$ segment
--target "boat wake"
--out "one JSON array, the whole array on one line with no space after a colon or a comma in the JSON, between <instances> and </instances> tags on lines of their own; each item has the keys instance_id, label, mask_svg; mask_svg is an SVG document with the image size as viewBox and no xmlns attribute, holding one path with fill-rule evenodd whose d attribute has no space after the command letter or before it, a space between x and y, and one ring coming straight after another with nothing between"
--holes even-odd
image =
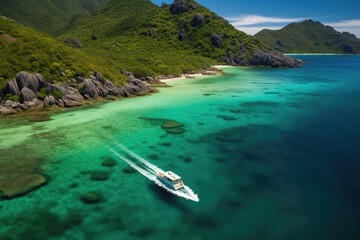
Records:
<instances>
[{"instance_id":1,"label":"boat wake","mask_svg":"<svg viewBox=\"0 0 360 240\"><path fill-rule=\"evenodd\" d=\"M160 172L166 172L153 164L152 164L145 159L141 157L124 146L120 144L117 145L121 152L117 151L113 148L109 148L111 152L115 154L117 157L125 162L144 176L155 183L157 185L163 188L169 192L180 197L197 202L199 202L199 198L188 186L184 185L184 188L177 190L172 189L168 188L165 184L158 180L157 175Z\"/></svg>"}]
</instances>

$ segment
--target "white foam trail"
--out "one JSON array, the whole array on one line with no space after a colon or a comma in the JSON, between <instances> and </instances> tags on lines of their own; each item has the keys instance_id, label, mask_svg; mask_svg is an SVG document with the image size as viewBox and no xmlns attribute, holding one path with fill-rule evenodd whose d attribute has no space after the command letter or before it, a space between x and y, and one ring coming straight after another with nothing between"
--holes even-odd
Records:
<instances>
[{"instance_id":1,"label":"white foam trail","mask_svg":"<svg viewBox=\"0 0 360 240\"><path fill-rule=\"evenodd\" d=\"M162 170L156 166L152 164L146 160L130 150L121 144L118 144L118 147L123 151L132 157L136 159L147 167L154 171L155 175L156 174L164 170Z\"/></svg>"},{"instance_id":2,"label":"white foam trail","mask_svg":"<svg viewBox=\"0 0 360 240\"><path fill-rule=\"evenodd\" d=\"M169 192L180 197L197 202L199 202L199 198L198 197L188 186L184 185L184 188L180 190L174 190L169 188L159 180L158 181L157 174L159 172L164 172L163 170L154 165L150 163L146 160L138 155L134 153L122 145L119 145L120 148L129 155L139 161L144 167L145 168L140 167L132 161L127 158L114 150L114 149L110 148L110 151L114 153L118 158L124 161L129 164L129 165L151 181L155 182L155 184L163 188Z\"/></svg>"}]
</instances>

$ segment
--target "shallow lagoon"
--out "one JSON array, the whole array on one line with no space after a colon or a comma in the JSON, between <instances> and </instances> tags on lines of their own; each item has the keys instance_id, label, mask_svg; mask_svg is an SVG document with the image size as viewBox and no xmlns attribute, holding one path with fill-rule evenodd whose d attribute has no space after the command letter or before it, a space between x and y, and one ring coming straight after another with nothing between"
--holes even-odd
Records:
<instances>
[{"instance_id":1,"label":"shallow lagoon","mask_svg":"<svg viewBox=\"0 0 360 240\"><path fill-rule=\"evenodd\" d=\"M0 201L0 239L27 239L30 234L35 239L231 239L353 239L359 235L360 215L360 171L359 167L360 151L360 56L300 56L311 63L300 69L225 68L223 76L203 77L170 82L173 87L161 89L161 93L150 96L100 104L76 110L59 112L50 115L50 121L32 121L22 118L0 119L0 164L35 162L50 180L47 185L22 197ZM183 177L184 182L200 195L200 203L194 203L169 194L139 174L126 170L128 166L114 155L108 148L118 149L119 142L163 169L174 171ZM184 134L168 134L161 126L161 121L148 121L152 118L175 120L185 124ZM91 205L81 202L80 195L90 191L96 192L103 198L100 203ZM105 172L110 179L103 181L94 181L91 177L91 171ZM116 160L116 167L107 167L100 165L107 157Z\"/></svg>"}]
</instances>

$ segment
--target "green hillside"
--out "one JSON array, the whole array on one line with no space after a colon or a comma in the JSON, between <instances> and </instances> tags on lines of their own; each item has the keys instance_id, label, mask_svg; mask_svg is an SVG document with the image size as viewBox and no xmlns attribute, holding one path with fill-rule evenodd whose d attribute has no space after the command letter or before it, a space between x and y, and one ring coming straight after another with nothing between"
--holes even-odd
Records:
<instances>
[{"instance_id":1,"label":"green hillside","mask_svg":"<svg viewBox=\"0 0 360 240\"><path fill-rule=\"evenodd\" d=\"M0 60L1 64L0 71L0 90L6 80L11 80L19 71L25 71L41 73L48 81L64 81L76 75L88 76L90 71L98 71L115 81L121 81L126 78L119 72L120 65L110 64L101 58L88 54L80 50L67 46L62 42L52 38L46 35L19 24L15 21L0 17ZM60 76L60 72L66 73L66 78Z\"/></svg>"},{"instance_id":2,"label":"green hillside","mask_svg":"<svg viewBox=\"0 0 360 240\"><path fill-rule=\"evenodd\" d=\"M360 53L360 40L353 35L348 33L340 33L330 26L326 26L319 22L311 20L307 20L299 23L292 23L280 30L262 30L254 36L274 49L284 53L340 53L355 54Z\"/></svg>"},{"instance_id":3,"label":"green hillside","mask_svg":"<svg viewBox=\"0 0 360 240\"><path fill-rule=\"evenodd\" d=\"M242 58L246 61L251 59L255 50L266 47L256 39L236 29L224 19L192 0L186 1L186 11L175 14L171 11L171 7L164 6L151 16L148 19L142 30L153 29L155 37L162 39L172 39L173 42L177 42L181 47L188 49L193 49L194 53L213 59L221 63L225 63L226 52L231 51L233 55ZM213 41L214 36L219 36L221 43L216 47ZM183 41L179 43L179 31L185 32L185 37ZM240 54L242 50L247 53L244 55Z\"/></svg>"},{"instance_id":4,"label":"green hillside","mask_svg":"<svg viewBox=\"0 0 360 240\"><path fill-rule=\"evenodd\" d=\"M116 62L121 62L127 70L132 71L140 75L173 74L199 69L212 63L226 63L234 65L259 65L258 63L253 63L253 58L256 50L268 48L256 39L236 29L224 19L192 0L177 0L171 5L164 4L160 7L156 6L149 0L125 0L121 1L111 0L95 14L83 19L59 38L76 37L84 44L85 50ZM269 52L268 60L275 55L278 61L275 65L270 61L259 64L274 66L292 66L291 60L275 53ZM91 39L94 35L96 40ZM257 54L261 56L262 52Z\"/></svg>"},{"instance_id":5,"label":"green hillside","mask_svg":"<svg viewBox=\"0 0 360 240\"><path fill-rule=\"evenodd\" d=\"M1 14L14 18L16 22L1 18L0 33L0 59L2 63L0 70L0 77L5 80L10 80L19 71L39 72L50 80L63 81L67 80L58 73L65 72L68 79L75 75L87 76L90 71L98 71L111 80L121 82L125 77L120 73L120 69L130 71L139 77L161 75L174 75L199 70L210 66L216 63L247 66L252 65L258 66L289 67L299 66L300 63L271 50L257 39L237 30L224 19L192 0L176 0L170 5L164 4L160 7L147 0L72 0L8 1L0 0ZM63 42L70 37L79 44L73 44ZM39 32L23 26L20 22L43 32ZM56 35L51 37L43 33Z\"/></svg>"},{"instance_id":6,"label":"green hillside","mask_svg":"<svg viewBox=\"0 0 360 240\"><path fill-rule=\"evenodd\" d=\"M0 0L0 15L2 15L14 19L20 23L37 29L45 33L52 34L54 35L66 30L66 28L71 26L75 19L76 19L94 12L99 8L105 4L108 0L25 0L27 1L19 0Z\"/></svg>"}]
</instances>

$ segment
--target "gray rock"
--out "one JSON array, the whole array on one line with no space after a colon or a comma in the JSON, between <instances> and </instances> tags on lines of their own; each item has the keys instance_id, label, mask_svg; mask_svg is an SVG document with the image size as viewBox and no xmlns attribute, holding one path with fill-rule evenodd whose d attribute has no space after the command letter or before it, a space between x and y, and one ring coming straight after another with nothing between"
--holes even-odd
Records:
<instances>
[{"instance_id":1,"label":"gray rock","mask_svg":"<svg viewBox=\"0 0 360 240\"><path fill-rule=\"evenodd\" d=\"M104 97L108 96L109 92L104 86L102 83L96 80L94 80L96 81L92 80L98 91L100 97L106 98Z\"/></svg>"},{"instance_id":2,"label":"gray rock","mask_svg":"<svg viewBox=\"0 0 360 240\"><path fill-rule=\"evenodd\" d=\"M82 46L81 42L77 39L76 38L72 38L68 37L70 38L66 38L64 42L67 43L69 43L78 48L81 48Z\"/></svg>"},{"instance_id":3,"label":"gray rock","mask_svg":"<svg viewBox=\"0 0 360 240\"><path fill-rule=\"evenodd\" d=\"M17 113L18 112L14 109L10 107L0 107L0 114L4 115L8 115Z\"/></svg>"},{"instance_id":4,"label":"gray rock","mask_svg":"<svg viewBox=\"0 0 360 240\"><path fill-rule=\"evenodd\" d=\"M122 92L120 88L116 87L113 83L109 81L105 81L104 87L107 89L109 95L116 96L122 96Z\"/></svg>"},{"instance_id":5,"label":"gray rock","mask_svg":"<svg viewBox=\"0 0 360 240\"><path fill-rule=\"evenodd\" d=\"M52 106L56 104L56 99L52 96L50 96L52 95L48 96L49 104L49 106Z\"/></svg>"},{"instance_id":6,"label":"gray rock","mask_svg":"<svg viewBox=\"0 0 360 240\"><path fill-rule=\"evenodd\" d=\"M145 78L147 82L151 83L155 82L155 81L153 77L148 76Z\"/></svg>"},{"instance_id":7,"label":"gray rock","mask_svg":"<svg viewBox=\"0 0 360 240\"><path fill-rule=\"evenodd\" d=\"M34 101L32 101L36 107L37 106L38 106L42 104L42 102L36 98L32 100Z\"/></svg>"},{"instance_id":8,"label":"gray rock","mask_svg":"<svg viewBox=\"0 0 360 240\"><path fill-rule=\"evenodd\" d=\"M187 11L187 5L186 7L187 1L185 0L175 0L174 3L171 4L170 8L170 12L173 14L181 14Z\"/></svg>"},{"instance_id":9,"label":"gray rock","mask_svg":"<svg viewBox=\"0 0 360 240\"><path fill-rule=\"evenodd\" d=\"M25 87L33 91L34 92L36 92L40 90L40 88L45 87L46 84L43 78L40 74L32 74L25 72L21 72L17 74L15 78L19 89L20 91Z\"/></svg>"},{"instance_id":10,"label":"gray rock","mask_svg":"<svg viewBox=\"0 0 360 240\"><path fill-rule=\"evenodd\" d=\"M99 38L95 35L92 35L91 39L93 40L97 40Z\"/></svg>"},{"instance_id":11,"label":"gray rock","mask_svg":"<svg viewBox=\"0 0 360 240\"><path fill-rule=\"evenodd\" d=\"M291 58L280 53L275 51L271 51L264 49L258 49L258 50L254 52L253 59L251 61L251 65L262 66L281 67L299 67L303 64L301 60Z\"/></svg>"},{"instance_id":12,"label":"gray rock","mask_svg":"<svg viewBox=\"0 0 360 240\"><path fill-rule=\"evenodd\" d=\"M82 106L83 104L83 102L73 100L66 97L64 97L61 99L63 102L65 107L69 107Z\"/></svg>"},{"instance_id":13,"label":"gray rock","mask_svg":"<svg viewBox=\"0 0 360 240\"><path fill-rule=\"evenodd\" d=\"M57 90L60 90L60 87L54 84L49 84L49 82L46 86L46 94L50 95L51 94Z\"/></svg>"},{"instance_id":14,"label":"gray rock","mask_svg":"<svg viewBox=\"0 0 360 240\"><path fill-rule=\"evenodd\" d=\"M95 84L94 83L91 79L86 79L84 82L83 90L82 93L83 95L87 95L91 98L95 98L99 97L99 91Z\"/></svg>"},{"instance_id":15,"label":"gray rock","mask_svg":"<svg viewBox=\"0 0 360 240\"><path fill-rule=\"evenodd\" d=\"M201 14L196 14L194 18L192 20L192 26L194 26L194 27L203 25L205 21L205 17Z\"/></svg>"},{"instance_id":16,"label":"gray rock","mask_svg":"<svg viewBox=\"0 0 360 240\"><path fill-rule=\"evenodd\" d=\"M35 93L30 89L26 87L23 87L21 91L20 92L20 103L29 102L33 101L36 97Z\"/></svg>"},{"instance_id":17,"label":"gray rock","mask_svg":"<svg viewBox=\"0 0 360 240\"><path fill-rule=\"evenodd\" d=\"M186 33L185 29L180 29L179 32L178 38L180 41L184 41L186 38Z\"/></svg>"},{"instance_id":18,"label":"gray rock","mask_svg":"<svg viewBox=\"0 0 360 240\"><path fill-rule=\"evenodd\" d=\"M212 46L217 47L215 48L220 48L222 43L222 36L217 34L214 34L212 37Z\"/></svg>"},{"instance_id":19,"label":"gray rock","mask_svg":"<svg viewBox=\"0 0 360 240\"><path fill-rule=\"evenodd\" d=\"M63 102L65 107L70 107L79 106L83 105L83 101L84 99L82 95L75 89L69 86L65 86L64 89L64 96L60 97Z\"/></svg>"},{"instance_id":20,"label":"gray rock","mask_svg":"<svg viewBox=\"0 0 360 240\"><path fill-rule=\"evenodd\" d=\"M50 97L46 96L43 101L44 107L49 107L50 106L49 102L49 98Z\"/></svg>"},{"instance_id":21,"label":"gray rock","mask_svg":"<svg viewBox=\"0 0 360 240\"><path fill-rule=\"evenodd\" d=\"M5 90L5 94L8 94L15 95L19 96L20 92L19 88L17 84L16 79L13 79L7 82Z\"/></svg>"},{"instance_id":22,"label":"gray rock","mask_svg":"<svg viewBox=\"0 0 360 240\"><path fill-rule=\"evenodd\" d=\"M29 109L29 107L25 104L23 104L19 103L20 110L21 109L25 111Z\"/></svg>"},{"instance_id":23,"label":"gray rock","mask_svg":"<svg viewBox=\"0 0 360 240\"><path fill-rule=\"evenodd\" d=\"M105 83L105 80L101 73L97 72L95 72L94 75L95 79L103 84Z\"/></svg>"},{"instance_id":24,"label":"gray rock","mask_svg":"<svg viewBox=\"0 0 360 240\"><path fill-rule=\"evenodd\" d=\"M11 106L15 103L11 100L7 100L4 104L5 107L10 107L8 108L13 107Z\"/></svg>"},{"instance_id":25,"label":"gray rock","mask_svg":"<svg viewBox=\"0 0 360 240\"><path fill-rule=\"evenodd\" d=\"M76 83L82 83L84 80L85 79L81 76L77 76L75 80L78 82Z\"/></svg>"},{"instance_id":26,"label":"gray rock","mask_svg":"<svg viewBox=\"0 0 360 240\"><path fill-rule=\"evenodd\" d=\"M10 106L13 108L18 108L19 106L17 102L15 102Z\"/></svg>"},{"instance_id":27,"label":"gray rock","mask_svg":"<svg viewBox=\"0 0 360 240\"><path fill-rule=\"evenodd\" d=\"M130 80L129 78L128 84L127 84L122 87L122 89L126 94L133 95L139 95L137 96L144 95L149 94L149 93L154 91L154 89L145 83L138 79L135 79L131 78Z\"/></svg>"},{"instance_id":28,"label":"gray rock","mask_svg":"<svg viewBox=\"0 0 360 240\"><path fill-rule=\"evenodd\" d=\"M232 52L230 51L228 51L226 55L226 57L225 61L227 65L235 65L234 58L232 55Z\"/></svg>"},{"instance_id":29,"label":"gray rock","mask_svg":"<svg viewBox=\"0 0 360 240\"><path fill-rule=\"evenodd\" d=\"M56 104L60 107L64 107L65 105L62 99L58 99L57 101L56 99Z\"/></svg>"},{"instance_id":30,"label":"gray rock","mask_svg":"<svg viewBox=\"0 0 360 240\"><path fill-rule=\"evenodd\" d=\"M32 102L25 102L25 103L28 107L28 108L32 109L36 107L36 104L35 103L31 101Z\"/></svg>"}]
</instances>

